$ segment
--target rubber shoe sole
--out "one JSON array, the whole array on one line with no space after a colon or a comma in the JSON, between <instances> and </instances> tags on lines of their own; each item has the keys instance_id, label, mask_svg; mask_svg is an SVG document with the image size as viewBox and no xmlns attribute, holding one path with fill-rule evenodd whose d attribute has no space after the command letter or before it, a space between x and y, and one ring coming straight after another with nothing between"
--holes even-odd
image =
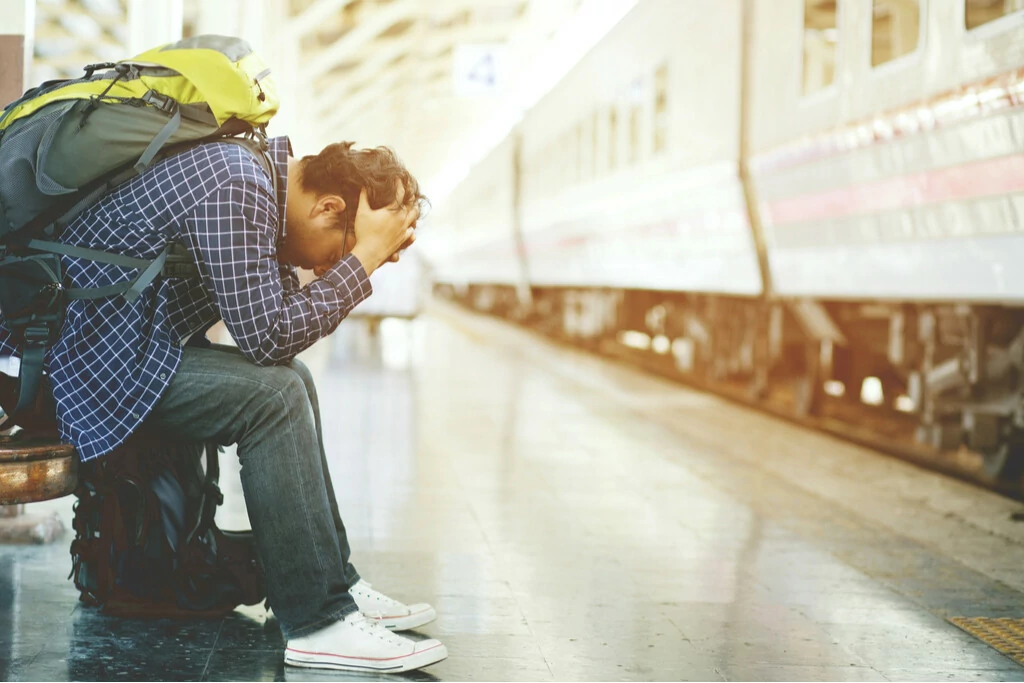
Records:
<instances>
[{"instance_id":1,"label":"rubber shoe sole","mask_svg":"<svg viewBox=\"0 0 1024 683\"><path fill-rule=\"evenodd\" d=\"M424 625L436 619L436 610L432 607L425 604L422 608L411 612L407 615L387 617L380 617L373 615L366 615L368 619L373 619L379 622L389 630L396 631L402 631L414 629Z\"/></svg>"},{"instance_id":2,"label":"rubber shoe sole","mask_svg":"<svg viewBox=\"0 0 1024 683\"><path fill-rule=\"evenodd\" d=\"M352 671L370 671L392 673L414 670L443 661L448 655L446 647L439 642L425 649L398 657L383 659L364 658L325 653L304 651L287 648L284 657L285 664L295 667Z\"/></svg>"}]
</instances>

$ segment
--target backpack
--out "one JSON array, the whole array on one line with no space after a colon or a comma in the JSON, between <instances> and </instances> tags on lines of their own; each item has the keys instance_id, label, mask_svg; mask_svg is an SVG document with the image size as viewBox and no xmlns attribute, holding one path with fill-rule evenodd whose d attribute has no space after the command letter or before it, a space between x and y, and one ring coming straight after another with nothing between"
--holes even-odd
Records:
<instances>
[{"instance_id":1,"label":"backpack","mask_svg":"<svg viewBox=\"0 0 1024 683\"><path fill-rule=\"evenodd\" d=\"M231 37L204 35L155 48L126 61L88 65L82 78L50 81L31 89L0 113L0 313L22 350L14 423L27 412L38 392L45 353L59 335L68 300L122 296L131 302L157 277L198 277L198 272L185 247L171 242L153 261L58 243L63 228L116 187L145 171L155 161L205 142L224 141L242 145L255 155L276 185L276 175L269 157L265 126L278 109L276 90L268 68L245 41ZM67 288L64 283L61 254L134 269L135 276L104 288Z\"/></svg>"},{"instance_id":2,"label":"backpack","mask_svg":"<svg viewBox=\"0 0 1024 683\"><path fill-rule=\"evenodd\" d=\"M223 497L217 484L219 472L217 445L205 444L206 468L202 465L204 445L159 443L143 434L135 436L102 460L82 464L74 509L71 574L83 603L98 607L106 614L131 618L186 618L223 616L241 604L254 605L266 598L266 586L257 558L251 531L226 533L214 524L214 514Z\"/></svg>"}]
</instances>

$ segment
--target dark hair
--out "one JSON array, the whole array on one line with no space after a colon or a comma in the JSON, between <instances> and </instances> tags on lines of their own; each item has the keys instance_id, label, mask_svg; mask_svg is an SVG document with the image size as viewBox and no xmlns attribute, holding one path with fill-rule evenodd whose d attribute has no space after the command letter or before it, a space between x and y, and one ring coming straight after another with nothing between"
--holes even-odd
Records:
<instances>
[{"instance_id":1,"label":"dark hair","mask_svg":"<svg viewBox=\"0 0 1024 683\"><path fill-rule=\"evenodd\" d=\"M346 209L337 226L342 229L352 225L358 208L361 189L365 186L370 209L377 209L392 204L396 197L395 179L400 180L405 188L403 206L408 208L419 203L421 211L427 203L426 197L420 192L418 183L390 148L382 147L353 150L353 142L339 142L327 146L318 155L306 156L301 159L301 184L303 189L319 196L330 194L340 195L346 203Z\"/></svg>"}]
</instances>

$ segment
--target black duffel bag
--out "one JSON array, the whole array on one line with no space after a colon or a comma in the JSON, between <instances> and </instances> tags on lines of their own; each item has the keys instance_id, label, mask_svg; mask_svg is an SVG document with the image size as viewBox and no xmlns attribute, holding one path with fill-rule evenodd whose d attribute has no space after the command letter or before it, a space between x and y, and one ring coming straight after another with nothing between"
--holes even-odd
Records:
<instances>
[{"instance_id":1,"label":"black duffel bag","mask_svg":"<svg viewBox=\"0 0 1024 683\"><path fill-rule=\"evenodd\" d=\"M85 604L97 606L106 614L134 618L189 618L222 616L241 604L254 605L266 599L266 584L258 562L251 531L231 532L220 530L214 522L214 514L223 497L217 484L219 473L217 445L169 444L138 433L124 445L100 460L81 464L73 524L77 536L71 546L73 565L71 574Z\"/></svg>"}]
</instances>

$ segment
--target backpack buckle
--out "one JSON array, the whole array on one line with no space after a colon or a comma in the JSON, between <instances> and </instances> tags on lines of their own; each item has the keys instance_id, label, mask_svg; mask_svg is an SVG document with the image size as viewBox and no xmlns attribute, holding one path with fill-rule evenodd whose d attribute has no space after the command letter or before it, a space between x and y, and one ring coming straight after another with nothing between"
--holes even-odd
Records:
<instances>
[{"instance_id":1,"label":"backpack buckle","mask_svg":"<svg viewBox=\"0 0 1024 683\"><path fill-rule=\"evenodd\" d=\"M144 94L141 99L145 102L169 115L173 115L178 110L178 104L175 100L156 91L151 89Z\"/></svg>"},{"instance_id":2,"label":"backpack buckle","mask_svg":"<svg viewBox=\"0 0 1024 683\"><path fill-rule=\"evenodd\" d=\"M198 270L194 263L178 262L166 262L162 272L163 277L170 277L186 279L193 278L198 275Z\"/></svg>"},{"instance_id":3,"label":"backpack buckle","mask_svg":"<svg viewBox=\"0 0 1024 683\"><path fill-rule=\"evenodd\" d=\"M27 344L38 345L47 343L50 336L50 330L48 325L42 324L31 324L26 326L23 332L23 339Z\"/></svg>"}]
</instances>

